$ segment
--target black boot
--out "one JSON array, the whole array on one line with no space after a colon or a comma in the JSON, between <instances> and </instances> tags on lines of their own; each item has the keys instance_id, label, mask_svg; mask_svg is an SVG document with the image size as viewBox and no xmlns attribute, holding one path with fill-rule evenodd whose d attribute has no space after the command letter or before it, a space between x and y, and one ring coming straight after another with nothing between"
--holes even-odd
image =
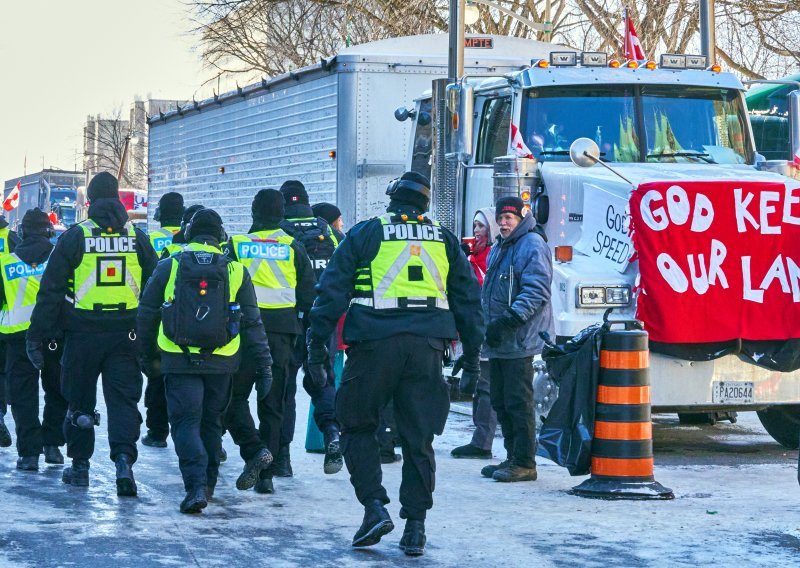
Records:
<instances>
[{"instance_id":1,"label":"black boot","mask_svg":"<svg viewBox=\"0 0 800 568\"><path fill-rule=\"evenodd\" d=\"M279 477L293 477L293 472L290 457L290 453L289 445L281 446L281 447L270 469L272 475Z\"/></svg>"},{"instance_id":2,"label":"black boot","mask_svg":"<svg viewBox=\"0 0 800 568\"><path fill-rule=\"evenodd\" d=\"M261 471L269 467L273 460L272 455L267 448L262 448L250 459L245 463L243 471L238 478L236 482L236 488L239 490L247 490L254 487Z\"/></svg>"},{"instance_id":3,"label":"black boot","mask_svg":"<svg viewBox=\"0 0 800 568\"><path fill-rule=\"evenodd\" d=\"M180 513L193 514L200 513L208 504L208 490L206 486L200 486L188 491L184 499L180 505Z\"/></svg>"},{"instance_id":4,"label":"black boot","mask_svg":"<svg viewBox=\"0 0 800 568\"><path fill-rule=\"evenodd\" d=\"M409 556L419 556L423 555L426 542L425 527L425 521L408 519L406 523L403 535L398 546Z\"/></svg>"},{"instance_id":5,"label":"black boot","mask_svg":"<svg viewBox=\"0 0 800 568\"><path fill-rule=\"evenodd\" d=\"M45 463L50 464L55 464L59 465L64 464L64 458L58 446L52 445L47 445L43 447L44 453L44 457Z\"/></svg>"},{"instance_id":6,"label":"black boot","mask_svg":"<svg viewBox=\"0 0 800 568\"><path fill-rule=\"evenodd\" d=\"M338 425L332 424L327 427L324 435L325 443L324 474L333 474L337 473L342 469L344 462L340 447Z\"/></svg>"},{"instance_id":7,"label":"black boot","mask_svg":"<svg viewBox=\"0 0 800 568\"><path fill-rule=\"evenodd\" d=\"M75 486L84 487L88 487L89 483L89 460L85 459L72 459L72 466L66 467L62 473L62 482Z\"/></svg>"},{"instance_id":8,"label":"black boot","mask_svg":"<svg viewBox=\"0 0 800 568\"><path fill-rule=\"evenodd\" d=\"M149 447L162 448L167 448L166 438L162 438L154 435L149 431L142 439L142 444Z\"/></svg>"},{"instance_id":9,"label":"black boot","mask_svg":"<svg viewBox=\"0 0 800 568\"><path fill-rule=\"evenodd\" d=\"M365 509L364 518L361 526L354 536L352 543L352 547L365 547L375 545L380 541L382 537L389 533L395 528L388 512L380 500L375 499L365 504Z\"/></svg>"},{"instance_id":10,"label":"black boot","mask_svg":"<svg viewBox=\"0 0 800 568\"><path fill-rule=\"evenodd\" d=\"M226 462L227 460L227 453L224 447L221 447L219 461L220 459L220 463Z\"/></svg>"},{"instance_id":11,"label":"black boot","mask_svg":"<svg viewBox=\"0 0 800 568\"><path fill-rule=\"evenodd\" d=\"M262 494L272 494L275 492L273 483L273 479L271 474L269 470L262 470L259 475L259 478L255 485L255 492Z\"/></svg>"},{"instance_id":12,"label":"black boot","mask_svg":"<svg viewBox=\"0 0 800 568\"><path fill-rule=\"evenodd\" d=\"M510 461L511 460L507 459L495 465L487 465L481 469L481 475L487 478L492 479L495 472L499 470L510 466Z\"/></svg>"},{"instance_id":13,"label":"black boot","mask_svg":"<svg viewBox=\"0 0 800 568\"><path fill-rule=\"evenodd\" d=\"M22 456L18 457L16 464L16 469L23 471L38 471L38 465L39 455L33 456Z\"/></svg>"},{"instance_id":14,"label":"black boot","mask_svg":"<svg viewBox=\"0 0 800 568\"><path fill-rule=\"evenodd\" d=\"M467 444L453 449L451 452L451 456L455 458L466 459L492 459L492 454L491 450L484 450L471 444Z\"/></svg>"},{"instance_id":15,"label":"black boot","mask_svg":"<svg viewBox=\"0 0 800 568\"><path fill-rule=\"evenodd\" d=\"M137 496L137 489L132 470L134 460L130 455L122 453L118 455L115 460L116 472L117 495L133 497Z\"/></svg>"},{"instance_id":16,"label":"black boot","mask_svg":"<svg viewBox=\"0 0 800 568\"><path fill-rule=\"evenodd\" d=\"M0 413L0 447L10 447L12 443L12 439L9 431L4 422L5 413Z\"/></svg>"},{"instance_id":17,"label":"black boot","mask_svg":"<svg viewBox=\"0 0 800 568\"><path fill-rule=\"evenodd\" d=\"M381 451L380 458L382 464L390 464L402 461L402 456L394 452L393 448L390 453L382 452Z\"/></svg>"}]
</instances>

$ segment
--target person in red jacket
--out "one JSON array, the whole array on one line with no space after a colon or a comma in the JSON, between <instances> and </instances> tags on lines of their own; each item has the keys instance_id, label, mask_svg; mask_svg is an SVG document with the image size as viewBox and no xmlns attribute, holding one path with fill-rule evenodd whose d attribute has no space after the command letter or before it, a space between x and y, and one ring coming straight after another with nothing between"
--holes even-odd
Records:
<instances>
[{"instance_id":1,"label":"person in red jacket","mask_svg":"<svg viewBox=\"0 0 800 568\"><path fill-rule=\"evenodd\" d=\"M475 428L471 442L452 450L451 455L456 458L491 459L492 455L492 446L497 425L497 417L495 412L492 408L489 394L490 384L488 360L481 356L481 377L476 385L467 385L467 391L463 394L473 394L473 410L472 415ZM468 258L481 286L487 269L487 259L492 245L499 233L499 229L495 219L495 207L486 207L478 210L475 214L473 222L473 240Z\"/></svg>"}]
</instances>

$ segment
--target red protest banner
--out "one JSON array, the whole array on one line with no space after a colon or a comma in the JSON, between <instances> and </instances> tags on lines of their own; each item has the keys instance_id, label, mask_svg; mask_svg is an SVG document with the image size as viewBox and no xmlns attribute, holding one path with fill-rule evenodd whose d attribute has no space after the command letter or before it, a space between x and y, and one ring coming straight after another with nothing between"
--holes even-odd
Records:
<instances>
[{"instance_id":1,"label":"red protest banner","mask_svg":"<svg viewBox=\"0 0 800 568\"><path fill-rule=\"evenodd\" d=\"M699 343L734 340L781 340L800 337L800 188L787 188L783 183L716 182L658 182L642 184L632 194L630 203L634 246L638 257L640 275L637 318L643 321L653 341L669 343Z\"/></svg>"}]
</instances>

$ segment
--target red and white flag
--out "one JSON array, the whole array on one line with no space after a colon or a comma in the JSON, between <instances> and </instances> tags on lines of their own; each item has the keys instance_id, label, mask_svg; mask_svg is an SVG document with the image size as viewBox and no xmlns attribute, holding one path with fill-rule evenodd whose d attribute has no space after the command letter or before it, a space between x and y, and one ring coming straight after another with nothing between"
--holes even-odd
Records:
<instances>
[{"instance_id":1,"label":"red and white flag","mask_svg":"<svg viewBox=\"0 0 800 568\"><path fill-rule=\"evenodd\" d=\"M19 203L21 187L21 181L18 182L8 195L8 197L4 200L3 205L3 209L6 211L10 211L18 207Z\"/></svg>"},{"instance_id":2,"label":"red and white flag","mask_svg":"<svg viewBox=\"0 0 800 568\"><path fill-rule=\"evenodd\" d=\"M626 9L625 14L625 27L624 38L623 55L626 60L632 60L641 61L645 59L645 56L631 18Z\"/></svg>"},{"instance_id":3,"label":"red and white flag","mask_svg":"<svg viewBox=\"0 0 800 568\"><path fill-rule=\"evenodd\" d=\"M517 156L523 158L532 158L533 156L531 151L527 146L517 126L511 123L511 145L512 149Z\"/></svg>"}]
</instances>

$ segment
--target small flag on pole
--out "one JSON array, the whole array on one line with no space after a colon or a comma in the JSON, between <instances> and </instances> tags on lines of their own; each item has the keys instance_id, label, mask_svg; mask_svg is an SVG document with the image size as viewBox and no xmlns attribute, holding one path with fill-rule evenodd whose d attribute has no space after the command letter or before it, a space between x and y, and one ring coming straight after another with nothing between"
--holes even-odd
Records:
<instances>
[{"instance_id":1,"label":"small flag on pole","mask_svg":"<svg viewBox=\"0 0 800 568\"><path fill-rule=\"evenodd\" d=\"M515 124L511 123L511 143L512 149L517 156L523 158L533 158L532 153L525 143L523 137Z\"/></svg>"},{"instance_id":2,"label":"small flag on pole","mask_svg":"<svg viewBox=\"0 0 800 568\"><path fill-rule=\"evenodd\" d=\"M3 203L3 209L6 211L10 211L18 207L19 203L21 187L21 181L18 181L14 188L11 191L8 196Z\"/></svg>"},{"instance_id":3,"label":"small flag on pole","mask_svg":"<svg viewBox=\"0 0 800 568\"><path fill-rule=\"evenodd\" d=\"M645 57L637 34L627 8L625 10L625 29L624 36L623 57L627 60L643 61Z\"/></svg>"}]
</instances>

